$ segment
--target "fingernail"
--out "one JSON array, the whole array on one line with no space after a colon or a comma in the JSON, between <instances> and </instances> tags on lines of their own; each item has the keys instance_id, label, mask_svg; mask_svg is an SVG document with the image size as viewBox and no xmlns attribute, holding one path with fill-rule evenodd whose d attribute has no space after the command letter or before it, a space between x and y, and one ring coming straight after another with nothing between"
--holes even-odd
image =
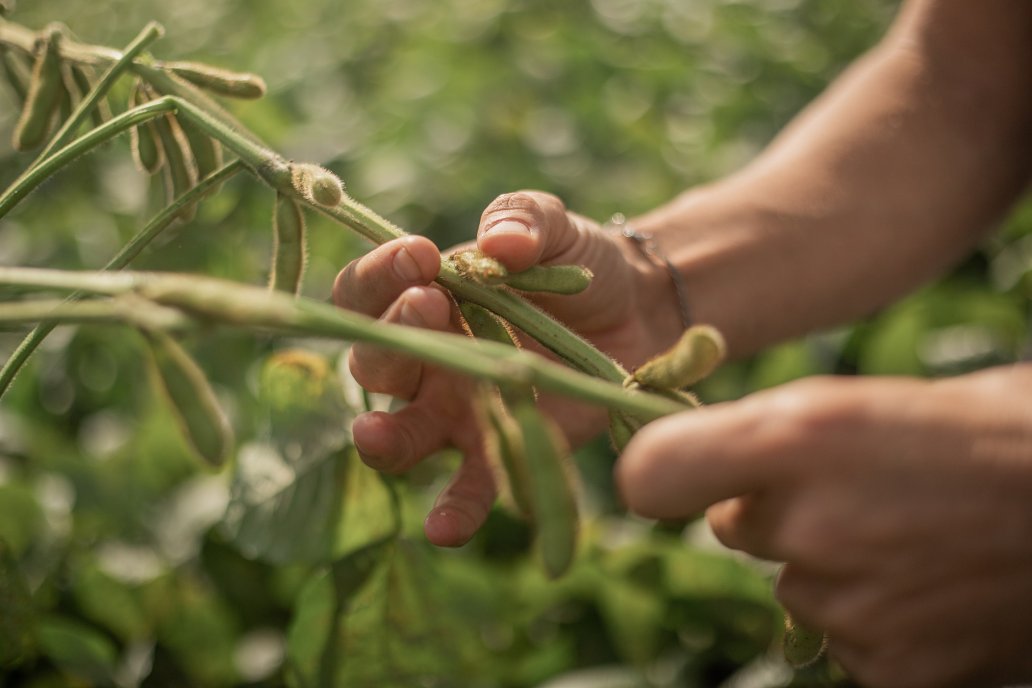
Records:
<instances>
[{"instance_id":1,"label":"fingernail","mask_svg":"<svg viewBox=\"0 0 1032 688\"><path fill-rule=\"evenodd\" d=\"M490 235L507 234L532 234L532 229L526 224L512 220L504 220L490 226L484 230L483 235L492 234Z\"/></svg>"},{"instance_id":2,"label":"fingernail","mask_svg":"<svg viewBox=\"0 0 1032 688\"><path fill-rule=\"evenodd\" d=\"M412 255L405 247L400 247L393 257L392 266L397 275L407 282L412 282L421 281L421 272L419 267Z\"/></svg>"}]
</instances>

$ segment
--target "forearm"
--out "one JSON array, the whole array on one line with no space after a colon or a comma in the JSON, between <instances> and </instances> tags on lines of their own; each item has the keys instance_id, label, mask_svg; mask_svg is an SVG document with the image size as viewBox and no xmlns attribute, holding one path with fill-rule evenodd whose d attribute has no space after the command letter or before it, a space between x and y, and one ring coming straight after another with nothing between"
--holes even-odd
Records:
<instances>
[{"instance_id":1,"label":"forearm","mask_svg":"<svg viewBox=\"0 0 1032 688\"><path fill-rule=\"evenodd\" d=\"M743 355L772 342L869 313L954 264L997 221L1025 184L1032 161L1032 11L1013 0L995 0L975 9L957 1L910 3L885 42L856 64L791 124L750 167L712 187L689 193L635 221L638 228L653 233L684 276L695 320L716 324L727 336L734 354Z\"/></svg>"}]
</instances>

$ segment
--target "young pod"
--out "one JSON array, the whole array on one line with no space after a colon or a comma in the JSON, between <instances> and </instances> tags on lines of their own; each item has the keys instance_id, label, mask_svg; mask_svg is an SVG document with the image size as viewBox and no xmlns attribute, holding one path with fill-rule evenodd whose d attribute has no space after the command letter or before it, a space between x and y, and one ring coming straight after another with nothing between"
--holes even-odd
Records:
<instances>
[{"instance_id":1,"label":"young pod","mask_svg":"<svg viewBox=\"0 0 1032 688\"><path fill-rule=\"evenodd\" d=\"M14 130L12 142L14 149L22 151L32 149L42 144L49 133L51 122L60 105L64 90L61 67L60 48L62 33L60 29L53 27L46 30L42 38L38 40L35 50L36 54L25 102Z\"/></svg>"},{"instance_id":2,"label":"young pod","mask_svg":"<svg viewBox=\"0 0 1032 688\"><path fill-rule=\"evenodd\" d=\"M233 444L232 430L203 372L196 363L176 341L163 332L145 331L144 335L150 349L152 377L170 405L181 429L188 442L201 458L213 466L220 466L226 458Z\"/></svg>"},{"instance_id":3,"label":"young pod","mask_svg":"<svg viewBox=\"0 0 1032 688\"><path fill-rule=\"evenodd\" d=\"M593 276L591 270L583 266L577 265L536 265L518 273L510 273L502 282L510 287L521 291L534 292L545 292L563 295L574 295L582 292L590 286Z\"/></svg>"},{"instance_id":4,"label":"young pod","mask_svg":"<svg viewBox=\"0 0 1032 688\"><path fill-rule=\"evenodd\" d=\"M291 182L295 191L310 202L326 207L335 207L341 203L344 195L342 182L333 172L317 165L305 163L291 164Z\"/></svg>"},{"instance_id":5,"label":"young pod","mask_svg":"<svg viewBox=\"0 0 1032 688\"><path fill-rule=\"evenodd\" d=\"M691 385L708 376L723 360L726 354L726 346L722 335L710 325L696 325L687 329L676 344L668 350L643 364L633 374L633 380L646 387L672 390Z\"/></svg>"},{"instance_id":6,"label":"young pod","mask_svg":"<svg viewBox=\"0 0 1032 688\"><path fill-rule=\"evenodd\" d=\"M495 342L512 345L519 348L519 343L514 333L506 322L490 311L470 301L460 301L459 309L470 330L471 334L476 337Z\"/></svg>"},{"instance_id":7,"label":"young pod","mask_svg":"<svg viewBox=\"0 0 1032 688\"><path fill-rule=\"evenodd\" d=\"M793 668L800 669L811 665L820 659L826 650L827 642L826 636L823 632L812 630L798 624L786 612L785 617L785 631L783 639L783 653L786 660Z\"/></svg>"},{"instance_id":8,"label":"young pod","mask_svg":"<svg viewBox=\"0 0 1032 688\"><path fill-rule=\"evenodd\" d=\"M517 512L529 521L534 522L531 477L521 430L492 385L480 385L475 408L478 422L484 436L486 454L495 468L496 474L504 475L504 480L498 482L507 487L507 491L503 489Z\"/></svg>"},{"instance_id":9,"label":"young pod","mask_svg":"<svg viewBox=\"0 0 1032 688\"><path fill-rule=\"evenodd\" d=\"M298 293L301 286L306 259L306 242L305 219L302 209L295 199L277 191L275 203L273 221L274 237L272 263L270 271L270 288L294 294Z\"/></svg>"},{"instance_id":10,"label":"young pod","mask_svg":"<svg viewBox=\"0 0 1032 688\"><path fill-rule=\"evenodd\" d=\"M133 159L138 169L152 175L160 171L165 161L160 139L154 122L149 121L130 128L130 140ZM150 101L145 87L141 81L137 81L130 92L129 101L129 108L136 107Z\"/></svg>"},{"instance_id":11,"label":"young pod","mask_svg":"<svg viewBox=\"0 0 1032 688\"><path fill-rule=\"evenodd\" d=\"M95 75L91 67L70 63L69 67L72 79L81 97L88 95L93 90ZM111 119L112 114L107 99L101 98L90 112L90 117L95 127Z\"/></svg>"},{"instance_id":12,"label":"young pod","mask_svg":"<svg viewBox=\"0 0 1032 688\"><path fill-rule=\"evenodd\" d=\"M547 575L554 579L566 572L572 563L576 548L579 524L573 472L565 439L557 426L539 412L535 403L529 399L513 407L513 417L519 426L530 476L531 508L537 529L535 542Z\"/></svg>"},{"instance_id":13,"label":"young pod","mask_svg":"<svg viewBox=\"0 0 1032 688\"><path fill-rule=\"evenodd\" d=\"M609 430L610 440L614 448L618 453L622 452L633 436L641 427L641 423L636 421L620 411L609 411Z\"/></svg>"},{"instance_id":14,"label":"young pod","mask_svg":"<svg viewBox=\"0 0 1032 688\"><path fill-rule=\"evenodd\" d=\"M196 185L198 178L197 164L193 157L189 144L176 117L172 114L159 116L152 121L166 162L165 169L166 193L169 203ZM197 203L192 203L181 210L177 216L185 222L192 220L196 213Z\"/></svg>"},{"instance_id":15,"label":"young pod","mask_svg":"<svg viewBox=\"0 0 1032 688\"><path fill-rule=\"evenodd\" d=\"M0 64L3 70L4 77L11 87L20 106L24 106L28 94L31 71L31 66L18 54L8 49L3 49L0 53Z\"/></svg>"},{"instance_id":16,"label":"young pod","mask_svg":"<svg viewBox=\"0 0 1032 688\"><path fill-rule=\"evenodd\" d=\"M256 99L262 97L266 91L266 84L260 76L249 73L235 72L200 63L192 62L179 61L175 62L165 62L162 66L181 78L199 87L224 96L245 99Z\"/></svg>"},{"instance_id":17,"label":"young pod","mask_svg":"<svg viewBox=\"0 0 1032 688\"><path fill-rule=\"evenodd\" d=\"M70 118L76 106L83 96L74 80L69 65L65 64L60 64L62 87L58 110L58 121L63 123Z\"/></svg>"},{"instance_id":18,"label":"young pod","mask_svg":"<svg viewBox=\"0 0 1032 688\"><path fill-rule=\"evenodd\" d=\"M178 121L191 151L197 167L198 178L202 179L221 167L223 163L222 147L220 143L206 134L191 122L184 119ZM218 192L213 189L210 194Z\"/></svg>"}]
</instances>

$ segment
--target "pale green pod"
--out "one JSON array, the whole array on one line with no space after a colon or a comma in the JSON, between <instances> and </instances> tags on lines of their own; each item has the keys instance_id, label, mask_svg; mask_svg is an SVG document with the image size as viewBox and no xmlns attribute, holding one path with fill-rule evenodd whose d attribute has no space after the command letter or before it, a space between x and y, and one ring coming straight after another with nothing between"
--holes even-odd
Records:
<instances>
[{"instance_id":1,"label":"pale green pod","mask_svg":"<svg viewBox=\"0 0 1032 688\"><path fill-rule=\"evenodd\" d=\"M176 75L197 86L215 93L229 97L247 99L256 99L262 97L266 92L266 84L260 76L250 73L236 72L196 62L176 61L178 62L165 62L161 66L172 71Z\"/></svg>"},{"instance_id":2,"label":"pale green pod","mask_svg":"<svg viewBox=\"0 0 1032 688\"><path fill-rule=\"evenodd\" d=\"M334 173L327 169L317 165L305 163L291 164L291 182L295 191L310 202L327 207L335 207L341 203L344 195L342 182Z\"/></svg>"},{"instance_id":3,"label":"pale green pod","mask_svg":"<svg viewBox=\"0 0 1032 688\"><path fill-rule=\"evenodd\" d=\"M179 124L184 134L197 166L197 174L199 179L203 178L220 168L223 164L222 146L219 142L209 136L187 119L179 119ZM209 192L213 195L218 192L216 188Z\"/></svg>"},{"instance_id":4,"label":"pale green pod","mask_svg":"<svg viewBox=\"0 0 1032 688\"><path fill-rule=\"evenodd\" d=\"M154 380L169 403L184 435L192 447L203 460L216 467L222 465L228 455L233 444L232 431L228 420L218 403L216 397L203 372L197 364L176 341L163 332L144 331L145 338L149 345Z\"/></svg>"},{"instance_id":5,"label":"pale green pod","mask_svg":"<svg viewBox=\"0 0 1032 688\"><path fill-rule=\"evenodd\" d=\"M27 98L31 73L31 66L24 61L21 56L8 49L3 49L0 53L0 60L5 78L13 90L19 104L23 106Z\"/></svg>"},{"instance_id":6,"label":"pale green pod","mask_svg":"<svg viewBox=\"0 0 1032 688\"><path fill-rule=\"evenodd\" d=\"M59 122L63 123L69 119L76 105L81 100L82 95L72 76L71 70L67 64L63 64L60 66L62 81L62 87L58 110L59 118Z\"/></svg>"},{"instance_id":7,"label":"pale green pod","mask_svg":"<svg viewBox=\"0 0 1032 688\"><path fill-rule=\"evenodd\" d=\"M630 441L634 434L640 429L642 424L629 417L625 414L617 411L609 411L609 433L611 442L614 448L618 453L622 451Z\"/></svg>"},{"instance_id":8,"label":"pale green pod","mask_svg":"<svg viewBox=\"0 0 1032 688\"><path fill-rule=\"evenodd\" d=\"M130 141L133 159L138 169L152 175L161 170L165 160L157 128L153 122L149 121L130 128ZM149 99L142 81L137 81L130 92L129 103L130 108L145 104Z\"/></svg>"},{"instance_id":9,"label":"pale green pod","mask_svg":"<svg viewBox=\"0 0 1032 688\"><path fill-rule=\"evenodd\" d=\"M82 97L86 96L93 88L95 78L95 74L91 68L87 66L70 63L69 68L71 73L71 77ZM111 118L112 114L107 100L102 97L91 111L90 114L94 126L98 126Z\"/></svg>"},{"instance_id":10,"label":"pale green pod","mask_svg":"<svg viewBox=\"0 0 1032 688\"><path fill-rule=\"evenodd\" d=\"M505 266L495 259L485 255L478 249L473 248L450 254L447 258L448 262L463 276L476 282L489 285L500 284L507 278L509 274Z\"/></svg>"},{"instance_id":11,"label":"pale green pod","mask_svg":"<svg viewBox=\"0 0 1032 688\"><path fill-rule=\"evenodd\" d=\"M187 139L174 115L163 115L152 120L159 139L166 163L165 167L167 196L169 202L195 186L198 180L197 166ZM177 215L186 223L195 217L197 204L193 203L184 207Z\"/></svg>"},{"instance_id":12,"label":"pale green pod","mask_svg":"<svg viewBox=\"0 0 1032 688\"><path fill-rule=\"evenodd\" d=\"M468 301L461 301L458 307L472 334L476 337L499 343L510 344L518 348L519 344L514 333L508 324L495 314L479 305Z\"/></svg>"},{"instance_id":13,"label":"pale green pod","mask_svg":"<svg viewBox=\"0 0 1032 688\"><path fill-rule=\"evenodd\" d=\"M785 631L783 639L783 651L785 659L793 668L800 669L811 665L820 659L826 650L827 644L827 638L823 632L810 629L798 624L786 613L785 618Z\"/></svg>"},{"instance_id":14,"label":"pale green pod","mask_svg":"<svg viewBox=\"0 0 1032 688\"><path fill-rule=\"evenodd\" d=\"M695 325L685 331L678 342L670 349L648 361L633 372L633 379L644 386L659 389L678 389L695 383L709 375L724 359L726 354L726 346L722 335L710 325Z\"/></svg>"},{"instance_id":15,"label":"pale green pod","mask_svg":"<svg viewBox=\"0 0 1032 688\"><path fill-rule=\"evenodd\" d=\"M493 385L480 385L476 400L475 409L480 427L484 436L487 455L492 464L504 477L503 496L507 495L516 511L529 521L534 522L531 477L522 435L520 428L509 412Z\"/></svg>"},{"instance_id":16,"label":"pale green pod","mask_svg":"<svg viewBox=\"0 0 1032 688\"><path fill-rule=\"evenodd\" d=\"M298 293L301 287L306 258L306 242L305 219L302 209L295 199L281 193L276 193L273 222L274 238L272 261L270 272L270 288L294 294Z\"/></svg>"},{"instance_id":17,"label":"pale green pod","mask_svg":"<svg viewBox=\"0 0 1032 688\"><path fill-rule=\"evenodd\" d=\"M554 423L539 412L535 403L529 399L513 407L512 415L520 429L530 475L531 507L537 530L535 542L547 575L554 579L562 575L569 569L575 555L579 526L579 521L572 467L569 463L569 451L562 433Z\"/></svg>"},{"instance_id":18,"label":"pale green pod","mask_svg":"<svg viewBox=\"0 0 1032 688\"><path fill-rule=\"evenodd\" d=\"M545 292L563 295L572 295L580 293L589 287L593 278L593 274L590 269L579 265L536 265L518 273L510 273L504 278L503 283L510 287L521 291L534 292Z\"/></svg>"},{"instance_id":19,"label":"pale green pod","mask_svg":"<svg viewBox=\"0 0 1032 688\"><path fill-rule=\"evenodd\" d=\"M59 28L49 28L37 42L35 60L24 105L13 133L12 144L15 149L21 151L33 149L41 145L47 137L53 118L60 105L64 90L61 67L60 46L62 34Z\"/></svg>"}]
</instances>

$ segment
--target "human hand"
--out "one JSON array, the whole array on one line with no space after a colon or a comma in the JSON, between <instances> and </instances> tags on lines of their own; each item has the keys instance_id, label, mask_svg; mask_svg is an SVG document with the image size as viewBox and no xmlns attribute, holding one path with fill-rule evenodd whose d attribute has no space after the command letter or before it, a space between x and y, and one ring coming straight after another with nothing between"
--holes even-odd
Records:
<instances>
[{"instance_id":1,"label":"human hand","mask_svg":"<svg viewBox=\"0 0 1032 688\"><path fill-rule=\"evenodd\" d=\"M666 271L641 256L631 243L600 231L597 223L569 212L554 195L532 191L501 195L483 211L476 246L515 273L536 264L580 264L589 267L597 276L589 288L576 296L532 295L531 299L626 366L635 366L672 341L678 325L676 300ZM360 415L353 424L354 441L367 465L389 473L402 473L430 454L451 445L464 453L464 462L427 517L424 530L432 543L454 547L467 541L484 521L496 494L479 431L473 422L471 382L454 374L360 342L352 348L349 364L357 381L370 391L388 394L410 402L395 414L377 412ZM391 322L437 330L460 330L460 319L447 293L432 283L440 267L440 252L427 238L412 236L384 244L346 266L334 284L335 304ZM540 406L559 421L572 443L583 441L604 428L605 413L582 405L543 395ZM526 348L542 349L524 337ZM672 329L656 325L669 320Z\"/></svg>"},{"instance_id":2,"label":"human hand","mask_svg":"<svg viewBox=\"0 0 1032 688\"><path fill-rule=\"evenodd\" d=\"M798 623L828 632L830 653L863 685L921 687L992 685L1032 679L1032 489L1032 365L1021 365L940 381L896 379L814 379L656 421L637 434L617 464L617 482L629 507L645 516L661 518L686 517L704 510L714 532L725 545L783 565L775 594Z\"/></svg>"}]
</instances>

